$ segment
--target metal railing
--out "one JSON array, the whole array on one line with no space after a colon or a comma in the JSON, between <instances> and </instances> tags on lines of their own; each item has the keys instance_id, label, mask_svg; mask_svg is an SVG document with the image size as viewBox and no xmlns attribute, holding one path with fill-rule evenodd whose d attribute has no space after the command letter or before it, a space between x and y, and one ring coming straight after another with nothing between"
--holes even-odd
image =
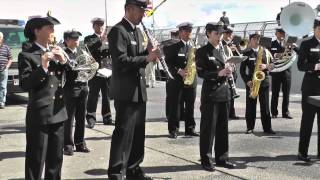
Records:
<instances>
[{"instance_id":1,"label":"metal railing","mask_svg":"<svg viewBox=\"0 0 320 180\"><path fill-rule=\"evenodd\" d=\"M259 22L238 23L230 24L233 28L234 32L234 34L243 38L248 38L249 34L253 32L258 31L263 35L266 37L274 37L276 27L278 27L278 25L277 21L263 21ZM170 35L172 31L176 30L176 28L168 28L166 29L158 29L154 31L154 36L159 42L167 40L171 38ZM205 39L205 26L197 26L195 27L194 27L192 32L194 36L192 37L195 37L195 33L196 33L198 28L200 28L198 38L199 38L198 42L204 41L202 40Z\"/></svg>"}]
</instances>

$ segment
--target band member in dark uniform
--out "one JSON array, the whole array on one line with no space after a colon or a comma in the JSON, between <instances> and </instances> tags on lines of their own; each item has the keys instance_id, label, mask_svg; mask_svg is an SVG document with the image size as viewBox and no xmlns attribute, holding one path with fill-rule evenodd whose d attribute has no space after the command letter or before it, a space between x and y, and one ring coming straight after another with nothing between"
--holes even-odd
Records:
<instances>
[{"instance_id":1,"label":"band member in dark uniform","mask_svg":"<svg viewBox=\"0 0 320 180\"><path fill-rule=\"evenodd\" d=\"M143 161L144 155L145 129L147 92L146 91L145 66L150 62L156 61L160 56L160 51L151 47L150 43L147 49L147 42L141 30L136 27L142 21L148 1L144 0L126 0L125 7L125 15L123 19L113 27L108 35L111 56L112 58L112 67L113 73L111 79L110 93L114 101L116 113L115 128L112 136L108 174L109 179L124 179L125 174L127 179L153 179L145 175L139 164Z\"/></svg>"},{"instance_id":2,"label":"band member in dark uniform","mask_svg":"<svg viewBox=\"0 0 320 180\"><path fill-rule=\"evenodd\" d=\"M225 27L225 32L223 34L222 42L223 46L229 46L231 49L232 54L225 54L228 56L238 56L241 55L237 53L238 51L234 50L238 47L232 43L233 35L233 29L230 27ZM236 114L234 104L234 99L235 98L231 97L229 113L229 118L232 119L239 119L239 118ZM236 84L237 76L236 67L234 64L234 72L232 73L233 75L234 81ZM224 51L227 52L229 51Z\"/></svg>"},{"instance_id":3,"label":"band member in dark uniform","mask_svg":"<svg viewBox=\"0 0 320 180\"><path fill-rule=\"evenodd\" d=\"M306 40L301 43L298 59L298 69L305 72L304 78L303 80L301 89L302 93L302 117L300 131L299 150L298 159L307 162L311 161L308 155L308 150L312 131L315 114L317 114L318 128L318 158L320 158L320 117L320 108L315 106L308 103L308 96L320 96L320 34L320 17L314 21L314 36L310 39Z\"/></svg>"},{"instance_id":4,"label":"band member in dark uniform","mask_svg":"<svg viewBox=\"0 0 320 180\"><path fill-rule=\"evenodd\" d=\"M75 145L76 151L81 152L90 152L90 150L88 149L84 140L85 126L85 118L86 106L88 94L88 86L87 82L82 82L77 79L78 73L77 71L68 71L66 74L66 83L64 87L64 91L66 107L68 115L68 119L64 125L64 155L73 155L73 148ZM72 62L79 56L83 53L79 46L79 38L82 34L77 31L73 30L64 32L64 42L66 46L65 51L69 57ZM74 136L73 133L72 126L74 121L75 118L75 123Z\"/></svg>"},{"instance_id":5,"label":"band member in dark uniform","mask_svg":"<svg viewBox=\"0 0 320 180\"><path fill-rule=\"evenodd\" d=\"M101 112L104 125L112 125L112 118L111 114L110 103L109 86L110 78L102 77L97 75L90 80L89 81L89 92L87 104L87 113L86 117L89 128L93 128L95 124L96 120L96 112L99 95L100 90L101 91L102 101L102 107ZM93 25L94 33L95 34L85 37L84 41L94 59L99 63L99 67L102 68L108 63L109 50L105 44L107 43L107 34L103 32L104 30L104 20L100 18L95 18L91 21Z\"/></svg>"},{"instance_id":6,"label":"band member in dark uniform","mask_svg":"<svg viewBox=\"0 0 320 180\"><path fill-rule=\"evenodd\" d=\"M25 48L18 56L18 62L20 85L24 90L28 91L29 97L26 118L26 148L25 171L25 179L30 180L40 180L42 175L43 167L45 167L45 179L50 179L54 180L61 179L61 170L63 158L63 144L64 128L63 124L67 119L67 113L64 102L63 90L62 88L64 84L63 75L70 67L65 57L61 48L57 47L49 50L49 43L54 42L54 25L60 24L58 20L50 16L46 17L35 17L29 20L25 26L24 33L30 44L29 48Z\"/></svg>"},{"instance_id":7,"label":"band member in dark uniform","mask_svg":"<svg viewBox=\"0 0 320 180\"><path fill-rule=\"evenodd\" d=\"M278 101L280 89L281 85L282 87L283 96L282 109L282 116L283 118L292 119L292 118L289 113L289 99L291 84L291 67L289 67L289 68L281 72L274 72L269 74L272 76L272 91L271 106L271 110L272 118L277 118L278 114ZM272 41L271 47L271 51L270 51L274 58L276 59L277 54L283 53L285 50L284 43L285 33L283 29L281 28L277 28L276 31L276 40Z\"/></svg>"},{"instance_id":8,"label":"band member in dark uniform","mask_svg":"<svg viewBox=\"0 0 320 180\"><path fill-rule=\"evenodd\" d=\"M229 104L231 97L231 93L227 78L231 76L233 68L225 63L227 57L225 55L221 41L224 30L223 26L218 23L208 23L205 28L208 39L208 44L196 50L196 61L198 76L204 79L201 94L201 105L200 109L201 113L200 136L200 148L201 164L204 169L208 171L214 171L214 166L212 160L212 149L214 138L216 138L214 147L216 166L222 166L226 168L233 168L236 166L228 161L228 130L229 108Z\"/></svg>"},{"instance_id":9,"label":"band member in dark uniform","mask_svg":"<svg viewBox=\"0 0 320 180\"><path fill-rule=\"evenodd\" d=\"M178 24L180 41L177 42L167 47L165 53L165 59L168 66L169 70L174 77L174 79L169 79L167 83L167 105L169 105L168 109L168 122L169 138L177 138L178 133L179 129L179 121L181 118L181 106L184 105L185 135L190 136L199 136L195 131L194 110L194 105L196 94L197 78L196 76L192 84L187 86L184 83L187 73L185 69L188 61L188 55L189 51L192 47L191 41L190 41L192 33L192 23L186 22L179 25Z\"/></svg>"},{"instance_id":10,"label":"band member in dark uniform","mask_svg":"<svg viewBox=\"0 0 320 180\"><path fill-rule=\"evenodd\" d=\"M256 110L257 98L251 98L250 95L252 88L252 82L259 50L263 46L259 46L260 36L258 32L249 35L250 45L251 48L246 50L242 55L249 57L241 63L240 68L240 73L243 80L246 85L246 112L245 116L247 124L247 129L246 134L252 134L254 129L256 118ZM270 64L270 60L272 57L271 53L266 49L264 47L262 58L262 62L259 66L259 70L263 71L265 75L265 79L261 81L258 94L260 105L261 116L261 120L264 132L268 134L276 134L272 129L271 123L271 119L269 107L269 79L268 72L271 67Z\"/></svg>"}]
</instances>

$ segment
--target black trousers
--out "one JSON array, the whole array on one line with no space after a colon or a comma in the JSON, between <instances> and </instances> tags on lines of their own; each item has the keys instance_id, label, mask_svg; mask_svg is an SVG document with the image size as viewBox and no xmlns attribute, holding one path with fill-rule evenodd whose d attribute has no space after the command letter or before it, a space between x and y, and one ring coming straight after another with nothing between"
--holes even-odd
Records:
<instances>
[{"instance_id":1,"label":"black trousers","mask_svg":"<svg viewBox=\"0 0 320 180\"><path fill-rule=\"evenodd\" d=\"M127 170L131 170L137 168L143 160L144 156L145 130L146 110L146 102L139 102L139 103L128 101L120 101L116 100L114 101L116 113L115 128L113 132L111 144L109 164L108 173L109 179L119 179L119 180L123 178Z\"/></svg>"},{"instance_id":2,"label":"black trousers","mask_svg":"<svg viewBox=\"0 0 320 180\"><path fill-rule=\"evenodd\" d=\"M228 157L228 128L229 102L218 102L206 101L201 103L201 107L200 108L201 112L200 135L200 156L202 162L208 162L212 157L212 149L214 138L216 138L214 147L215 153L215 162L226 160Z\"/></svg>"},{"instance_id":3,"label":"black trousers","mask_svg":"<svg viewBox=\"0 0 320 180\"><path fill-rule=\"evenodd\" d=\"M39 125L39 122L35 119L31 120L27 120L26 125L26 148L25 171L25 180L40 180L44 166L45 164L45 180L57 180L61 179L61 170L63 159L63 137L64 129L63 122L55 124Z\"/></svg>"},{"instance_id":4,"label":"black trousers","mask_svg":"<svg viewBox=\"0 0 320 180\"><path fill-rule=\"evenodd\" d=\"M269 130L272 129L271 123L271 119L269 105L269 85L268 87L264 87L260 86L258 98L259 98L261 115L261 120L264 132ZM246 116L247 129L249 130L253 130L255 126L256 117L256 113L257 99L253 99L249 97L250 93L250 90L247 85L246 90L246 112L245 116Z\"/></svg>"},{"instance_id":5,"label":"black trousers","mask_svg":"<svg viewBox=\"0 0 320 180\"><path fill-rule=\"evenodd\" d=\"M289 100L291 84L291 72L288 72L287 70L282 72L276 73L272 73L272 89L271 108L271 114L277 116L278 114L278 101L280 89L282 87L283 96L282 107L282 116L288 115L289 113L289 108L288 110L289 104Z\"/></svg>"},{"instance_id":6,"label":"black trousers","mask_svg":"<svg viewBox=\"0 0 320 180\"><path fill-rule=\"evenodd\" d=\"M194 104L196 96L196 88L185 88L183 84L180 84L180 82L174 81L169 81L167 84L167 100L166 105L167 105L166 109L168 112L166 113L168 117L168 131L171 132L175 132L179 130L179 121L181 118L181 106L184 105L184 113L185 127L185 131L189 131L194 129L195 127L194 114Z\"/></svg>"},{"instance_id":7,"label":"black trousers","mask_svg":"<svg viewBox=\"0 0 320 180\"><path fill-rule=\"evenodd\" d=\"M65 147L69 145L69 149L75 145L80 145L86 143L84 142L85 124L85 120L86 108L87 104L88 90L86 89L82 89L79 95L75 97L71 96L72 92L68 92L73 90L71 90L65 91L65 100L68 117L68 119L64 124L64 143ZM75 123L74 136L73 133L73 128L72 128L74 121L75 118Z\"/></svg>"},{"instance_id":8,"label":"black trousers","mask_svg":"<svg viewBox=\"0 0 320 180\"><path fill-rule=\"evenodd\" d=\"M320 94L320 93L312 93L302 92L302 102L301 100L302 106L302 116L300 130L299 148L299 152L304 155L308 154L309 145L312 132L314 119L316 114L317 114L318 134L318 155L320 155L320 108L310 104L307 102L308 96L315 96L315 95L319 96Z\"/></svg>"},{"instance_id":9,"label":"black trousers","mask_svg":"<svg viewBox=\"0 0 320 180\"><path fill-rule=\"evenodd\" d=\"M87 120L92 119L95 121L96 121L96 112L99 94L99 93L101 89L102 101L102 107L101 111L102 117L111 116L110 104L109 85L110 78L105 78L97 76L96 76L90 80L89 83L89 92L87 104L87 117L86 115Z\"/></svg>"}]
</instances>

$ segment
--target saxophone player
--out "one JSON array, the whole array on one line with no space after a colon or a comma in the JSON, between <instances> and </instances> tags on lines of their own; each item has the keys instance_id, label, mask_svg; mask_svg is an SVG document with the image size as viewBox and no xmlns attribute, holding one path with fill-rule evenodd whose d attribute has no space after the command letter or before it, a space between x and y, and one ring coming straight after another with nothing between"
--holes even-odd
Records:
<instances>
[{"instance_id":1,"label":"saxophone player","mask_svg":"<svg viewBox=\"0 0 320 180\"><path fill-rule=\"evenodd\" d=\"M283 97L282 108L282 116L283 118L292 119L291 115L289 113L289 99L291 84L291 67L289 67L289 68L281 72L276 72L270 73L270 74L272 78L272 91L271 106L271 110L272 118L277 118L278 114L278 102L279 94L281 86L282 86ZM280 54L284 52L286 48L284 44L285 32L280 26L276 30L276 40L272 41L271 47L271 51L270 51L275 58L277 54Z\"/></svg>"},{"instance_id":2,"label":"saxophone player","mask_svg":"<svg viewBox=\"0 0 320 180\"><path fill-rule=\"evenodd\" d=\"M68 71L66 74L66 83L64 87L65 102L68 116L68 120L64 123L64 154L72 156L74 152L74 145L77 152L82 152L86 153L90 152L86 145L84 138L85 128L85 118L86 106L88 95L88 83L86 82L77 81L78 71ZM79 47L79 37L82 35L79 31L73 30L69 31L64 31L64 37L65 51L69 57L70 61L74 61L77 57L84 53L82 51ZM74 134L72 128L75 119L75 123Z\"/></svg>"},{"instance_id":3,"label":"saxophone player","mask_svg":"<svg viewBox=\"0 0 320 180\"><path fill-rule=\"evenodd\" d=\"M254 129L256 118L256 109L257 99L250 97L251 90L253 89L253 77L257 61L259 58L258 53L261 48L262 54L262 62L258 66L259 70L264 72L265 76L264 80L262 80L258 91L259 100L260 104L261 118L263 129L266 134L276 134L272 129L271 123L271 119L269 107L269 87L270 83L269 82L268 71L272 67L270 63L271 55L269 51L259 45L260 37L259 31L249 35L249 46L251 47L244 51L243 55L249 57L241 63L240 68L240 73L243 80L246 85L246 111L245 116L247 125L247 129L246 134L252 134Z\"/></svg>"},{"instance_id":4,"label":"saxophone player","mask_svg":"<svg viewBox=\"0 0 320 180\"><path fill-rule=\"evenodd\" d=\"M194 104L196 96L197 78L196 76L191 85L185 85L184 82L187 74L186 67L188 61L188 57L189 49L192 49L191 38L193 25L188 22L184 22L177 26L179 33L180 41L166 47L164 51L165 55L165 60L168 66L169 70L174 77L174 79L169 79L167 83L167 92L168 118L168 124L169 138L176 138L179 130L179 121L181 117L181 106L184 106L185 134L185 135L190 136L199 136L195 131L194 110Z\"/></svg>"},{"instance_id":5,"label":"saxophone player","mask_svg":"<svg viewBox=\"0 0 320 180\"><path fill-rule=\"evenodd\" d=\"M204 169L208 171L214 171L214 166L212 160L212 148L215 136L216 137L215 144L215 157L216 165L228 168L234 168L236 165L228 161L228 130L229 108L229 104L231 97L231 92L227 80L232 74L233 69L225 63L227 59L221 43L222 34L224 30L223 26L218 23L208 23L205 28L208 39L208 44L196 50L196 61L198 76L204 79L201 94L201 105L200 109L201 113L200 136L200 150L201 164Z\"/></svg>"},{"instance_id":6,"label":"saxophone player","mask_svg":"<svg viewBox=\"0 0 320 180\"><path fill-rule=\"evenodd\" d=\"M310 39L306 40L302 42L300 47L297 65L299 70L305 72L305 73L301 88L302 94L302 115L300 131L299 150L298 159L307 162L311 161L308 155L308 151L313 125L315 114L317 114L318 130L318 153L317 155L320 159L320 131L319 127L320 121L320 108L310 104L307 102L308 96L320 96L320 18L315 19L313 28L314 30L314 36Z\"/></svg>"}]
</instances>

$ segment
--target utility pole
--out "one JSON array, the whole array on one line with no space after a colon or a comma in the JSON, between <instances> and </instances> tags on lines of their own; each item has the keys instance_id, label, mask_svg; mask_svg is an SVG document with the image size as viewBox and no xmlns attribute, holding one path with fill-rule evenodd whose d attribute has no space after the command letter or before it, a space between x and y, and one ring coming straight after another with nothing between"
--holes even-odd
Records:
<instances>
[{"instance_id":1,"label":"utility pole","mask_svg":"<svg viewBox=\"0 0 320 180\"><path fill-rule=\"evenodd\" d=\"M153 17L152 22L152 26L153 30L152 28L153 34L154 36L155 34L155 14L153 14L152 19ZM152 1L152 8L154 8L153 0Z\"/></svg>"},{"instance_id":2,"label":"utility pole","mask_svg":"<svg viewBox=\"0 0 320 180\"><path fill-rule=\"evenodd\" d=\"M107 20L107 0L103 0L105 1L105 24L107 28L107 23L108 25Z\"/></svg>"}]
</instances>

